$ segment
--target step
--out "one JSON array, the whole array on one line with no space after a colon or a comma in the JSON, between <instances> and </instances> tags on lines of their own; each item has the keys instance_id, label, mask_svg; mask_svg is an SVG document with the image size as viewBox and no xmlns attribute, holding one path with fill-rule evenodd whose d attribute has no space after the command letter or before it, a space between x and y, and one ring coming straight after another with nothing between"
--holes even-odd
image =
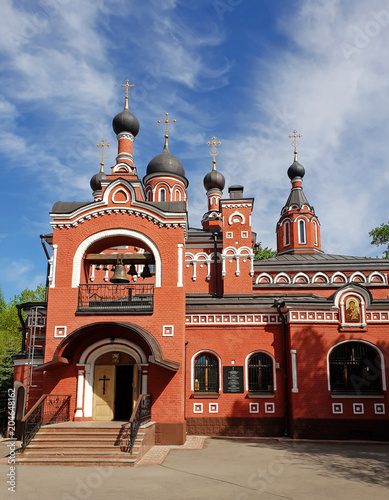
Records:
<instances>
[{"instance_id":1,"label":"step","mask_svg":"<svg viewBox=\"0 0 389 500\"><path fill-rule=\"evenodd\" d=\"M113 458L108 460L104 457L94 458L61 458L63 457L53 458L52 457L48 459L38 458L20 458L16 461L18 465L53 465L64 466L64 465L73 466L134 466L136 462L136 458L130 458L126 459L120 458Z\"/></svg>"},{"instance_id":2,"label":"step","mask_svg":"<svg viewBox=\"0 0 389 500\"><path fill-rule=\"evenodd\" d=\"M27 460L36 459L65 459L76 460L80 459L99 460L103 459L108 460L127 459L136 459L138 454L138 453L129 454L121 453L113 453L99 454L83 452L80 452L68 454L57 453L33 452L24 454L19 459L29 459Z\"/></svg>"}]
</instances>

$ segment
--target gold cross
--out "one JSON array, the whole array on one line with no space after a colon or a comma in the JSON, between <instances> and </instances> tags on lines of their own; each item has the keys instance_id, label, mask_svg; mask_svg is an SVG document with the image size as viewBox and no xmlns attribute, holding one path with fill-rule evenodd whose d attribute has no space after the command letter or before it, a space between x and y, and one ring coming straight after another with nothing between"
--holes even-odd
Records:
<instances>
[{"instance_id":1,"label":"gold cross","mask_svg":"<svg viewBox=\"0 0 389 500\"><path fill-rule=\"evenodd\" d=\"M157 120L157 123L165 123L165 147L168 147L168 134L169 130L168 127L169 123L174 123L178 120L174 119L170 119L168 118L169 114L167 111L165 114L165 119L163 120Z\"/></svg>"},{"instance_id":2,"label":"gold cross","mask_svg":"<svg viewBox=\"0 0 389 500\"><path fill-rule=\"evenodd\" d=\"M294 151L296 155L297 153L297 147L299 144L298 139L302 138L302 135L297 133L297 132L295 129L288 137L292 139L293 139L291 143L294 147Z\"/></svg>"},{"instance_id":3,"label":"gold cross","mask_svg":"<svg viewBox=\"0 0 389 500\"><path fill-rule=\"evenodd\" d=\"M211 140L206 143L208 146L212 146L211 150L210 151L211 156L213 156L213 170L216 170L216 157L219 153L218 148L217 150L216 146L220 146L222 144L221 141L217 141L217 139L214 135Z\"/></svg>"},{"instance_id":4,"label":"gold cross","mask_svg":"<svg viewBox=\"0 0 389 500\"><path fill-rule=\"evenodd\" d=\"M100 144L96 144L96 147L101 147L100 155L101 157L101 161L100 163L101 167L100 172L104 173L104 159L106 155L105 152L105 148L108 147L106 148L110 147L110 144L105 142L105 138L104 140L103 138Z\"/></svg>"},{"instance_id":5,"label":"gold cross","mask_svg":"<svg viewBox=\"0 0 389 500\"><path fill-rule=\"evenodd\" d=\"M121 84L121 87L126 87L125 94L125 109L127 109L129 108L128 104L128 100L130 92L130 87L135 87L135 85L133 84L129 84L129 80L127 79L125 84Z\"/></svg>"}]
</instances>

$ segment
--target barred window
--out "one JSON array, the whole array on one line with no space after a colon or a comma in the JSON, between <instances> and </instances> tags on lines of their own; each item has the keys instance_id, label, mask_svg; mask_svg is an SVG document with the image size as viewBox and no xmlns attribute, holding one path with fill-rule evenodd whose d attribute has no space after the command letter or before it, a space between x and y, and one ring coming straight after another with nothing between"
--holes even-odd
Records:
<instances>
[{"instance_id":1,"label":"barred window","mask_svg":"<svg viewBox=\"0 0 389 500\"><path fill-rule=\"evenodd\" d=\"M272 358L268 355L264 353L256 353L250 357L248 366L249 386L249 392L273 392L273 363Z\"/></svg>"},{"instance_id":2,"label":"barred window","mask_svg":"<svg viewBox=\"0 0 389 500\"><path fill-rule=\"evenodd\" d=\"M217 358L213 355L206 353L198 355L195 361L195 392L213 392L215 393L219 391L219 375L218 362Z\"/></svg>"},{"instance_id":3,"label":"barred window","mask_svg":"<svg viewBox=\"0 0 389 500\"><path fill-rule=\"evenodd\" d=\"M339 345L333 349L329 357L330 373L330 381L331 391L336 392L345 392L357 394L362 393L380 392L382 390L381 381L382 379L381 374L380 359L376 350L365 343L355 341L351 341Z\"/></svg>"}]
</instances>

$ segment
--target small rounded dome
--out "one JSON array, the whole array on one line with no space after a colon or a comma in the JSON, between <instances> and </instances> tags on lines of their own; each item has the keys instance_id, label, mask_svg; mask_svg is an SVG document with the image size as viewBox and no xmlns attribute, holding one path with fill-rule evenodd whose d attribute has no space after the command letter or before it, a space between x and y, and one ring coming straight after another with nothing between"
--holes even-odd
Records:
<instances>
[{"instance_id":1,"label":"small rounded dome","mask_svg":"<svg viewBox=\"0 0 389 500\"><path fill-rule=\"evenodd\" d=\"M127 132L131 133L134 137L138 134L140 126L138 119L129 111L130 110L126 108L114 117L112 126L115 133L117 135L122 132Z\"/></svg>"},{"instance_id":2,"label":"small rounded dome","mask_svg":"<svg viewBox=\"0 0 389 500\"><path fill-rule=\"evenodd\" d=\"M288 177L292 180L292 179L296 177L300 177L303 178L305 174L305 169L296 159L294 162L289 168L287 172Z\"/></svg>"},{"instance_id":3,"label":"small rounded dome","mask_svg":"<svg viewBox=\"0 0 389 500\"><path fill-rule=\"evenodd\" d=\"M225 179L223 175L224 174L222 174L216 170L213 170L210 172L205 176L203 181L204 187L207 191L213 188L217 188L218 189L223 190L225 185Z\"/></svg>"},{"instance_id":4,"label":"small rounded dome","mask_svg":"<svg viewBox=\"0 0 389 500\"><path fill-rule=\"evenodd\" d=\"M90 186L91 186L93 192L99 190L101 190L101 181L106 179L106 174L103 172L99 172L93 176L90 182Z\"/></svg>"},{"instance_id":5,"label":"small rounded dome","mask_svg":"<svg viewBox=\"0 0 389 500\"><path fill-rule=\"evenodd\" d=\"M169 149L165 146L162 152L158 155L153 158L149 163L146 170L146 175L157 173L168 173L178 175L185 178L185 170L180 160L170 153Z\"/></svg>"}]
</instances>

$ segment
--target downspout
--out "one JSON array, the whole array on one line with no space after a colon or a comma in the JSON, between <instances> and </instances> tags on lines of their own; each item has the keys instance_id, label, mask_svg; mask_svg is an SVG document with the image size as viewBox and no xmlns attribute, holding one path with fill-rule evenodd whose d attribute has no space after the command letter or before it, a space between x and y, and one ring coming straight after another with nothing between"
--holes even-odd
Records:
<instances>
[{"instance_id":1,"label":"downspout","mask_svg":"<svg viewBox=\"0 0 389 500\"><path fill-rule=\"evenodd\" d=\"M47 250L45 243L45 237L44 235L40 235L41 241L42 246L46 255L48 261L47 268L46 282L45 299L47 301L48 290L49 284L50 262L50 256Z\"/></svg>"},{"instance_id":2,"label":"downspout","mask_svg":"<svg viewBox=\"0 0 389 500\"><path fill-rule=\"evenodd\" d=\"M279 315L282 323L282 342L283 350L284 372L284 388L285 396L284 400L285 410L285 426L284 435L289 437L290 430L289 393L289 376L288 378L289 367L287 351L286 346L286 316L281 310L285 305L285 301L276 299L274 301L274 306L276 306Z\"/></svg>"},{"instance_id":3,"label":"downspout","mask_svg":"<svg viewBox=\"0 0 389 500\"><path fill-rule=\"evenodd\" d=\"M18 304L16 305L18 317L21 325L22 331L22 347L21 351L24 352L25 352L26 331L26 325L22 315L22 310L24 306L24 304Z\"/></svg>"}]
</instances>

